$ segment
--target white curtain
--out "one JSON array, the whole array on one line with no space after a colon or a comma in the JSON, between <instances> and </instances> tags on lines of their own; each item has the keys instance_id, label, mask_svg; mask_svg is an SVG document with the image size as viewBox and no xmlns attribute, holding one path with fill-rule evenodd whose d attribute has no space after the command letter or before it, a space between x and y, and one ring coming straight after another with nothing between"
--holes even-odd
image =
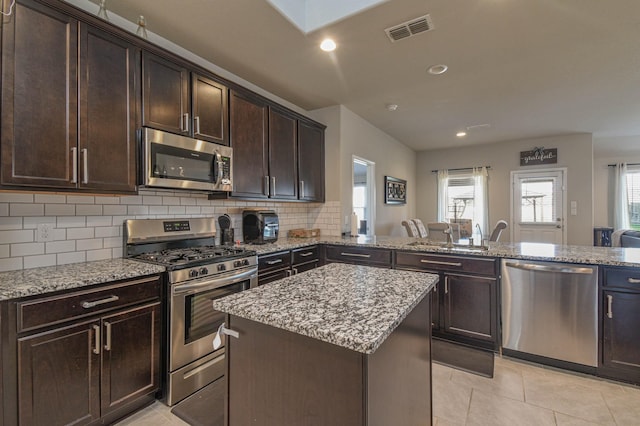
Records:
<instances>
[{"instance_id":1,"label":"white curtain","mask_svg":"<svg viewBox=\"0 0 640 426\"><path fill-rule=\"evenodd\" d=\"M614 207L614 229L626 229L630 228L629 209L627 187L627 167L626 163L617 163L615 169L615 185L614 192L615 196Z\"/></svg>"},{"instance_id":2,"label":"white curtain","mask_svg":"<svg viewBox=\"0 0 640 426\"><path fill-rule=\"evenodd\" d=\"M437 202L438 208L438 222L444 222L446 218L447 214L448 200L448 179L449 179L447 170L439 170L437 174L438 192L438 198Z\"/></svg>"},{"instance_id":3,"label":"white curtain","mask_svg":"<svg viewBox=\"0 0 640 426\"><path fill-rule=\"evenodd\" d=\"M483 235L488 235L489 231L488 224L488 173L486 167L473 167L474 193L474 202L475 204L473 221L474 225L479 224L481 228Z\"/></svg>"}]
</instances>

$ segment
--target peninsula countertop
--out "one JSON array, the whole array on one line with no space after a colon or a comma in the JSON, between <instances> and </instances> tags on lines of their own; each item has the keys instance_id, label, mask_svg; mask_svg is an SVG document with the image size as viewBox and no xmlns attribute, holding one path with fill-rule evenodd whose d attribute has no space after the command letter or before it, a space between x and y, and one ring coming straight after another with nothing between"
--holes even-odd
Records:
<instances>
[{"instance_id":1,"label":"peninsula countertop","mask_svg":"<svg viewBox=\"0 0 640 426\"><path fill-rule=\"evenodd\" d=\"M347 237L328 236L315 238L282 238L274 243L259 245L244 245L257 251L258 255L305 247L316 244L329 244L356 247L367 247L441 254L464 255L560 262L601 265L640 267L640 248L602 247L532 243L504 243L490 242L488 250L470 250L462 245L451 249L443 246L431 245L425 239L405 237L376 236L351 238Z\"/></svg>"},{"instance_id":2,"label":"peninsula countertop","mask_svg":"<svg viewBox=\"0 0 640 426\"><path fill-rule=\"evenodd\" d=\"M366 354L372 354L412 310L432 289L438 281L438 276L433 274L342 264L331 264L246 291L213 301L214 308L227 313L310 337Z\"/></svg>"}]
</instances>

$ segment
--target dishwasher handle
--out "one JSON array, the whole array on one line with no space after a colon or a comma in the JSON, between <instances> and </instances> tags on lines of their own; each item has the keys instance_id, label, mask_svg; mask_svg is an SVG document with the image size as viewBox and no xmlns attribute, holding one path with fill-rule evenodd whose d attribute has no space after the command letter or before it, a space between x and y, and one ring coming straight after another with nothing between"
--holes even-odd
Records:
<instances>
[{"instance_id":1,"label":"dishwasher handle","mask_svg":"<svg viewBox=\"0 0 640 426\"><path fill-rule=\"evenodd\" d=\"M556 273L579 274L592 275L594 272L593 268L587 267L556 266L528 263L506 262L505 266L530 271L551 272Z\"/></svg>"}]
</instances>

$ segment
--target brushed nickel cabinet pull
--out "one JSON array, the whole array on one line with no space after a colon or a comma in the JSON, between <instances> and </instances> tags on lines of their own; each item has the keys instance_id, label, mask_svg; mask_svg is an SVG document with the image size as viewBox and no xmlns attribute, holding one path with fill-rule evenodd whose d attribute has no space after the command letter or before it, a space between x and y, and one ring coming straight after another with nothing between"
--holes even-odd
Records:
<instances>
[{"instance_id":1,"label":"brushed nickel cabinet pull","mask_svg":"<svg viewBox=\"0 0 640 426\"><path fill-rule=\"evenodd\" d=\"M283 261L282 259L278 259L274 260L265 262L269 265L274 265L280 263L284 262Z\"/></svg>"},{"instance_id":2,"label":"brushed nickel cabinet pull","mask_svg":"<svg viewBox=\"0 0 640 426\"><path fill-rule=\"evenodd\" d=\"M78 173L78 165L77 150L76 146L71 148L72 156L72 178L71 183L77 183Z\"/></svg>"},{"instance_id":3,"label":"brushed nickel cabinet pull","mask_svg":"<svg viewBox=\"0 0 640 426\"><path fill-rule=\"evenodd\" d=\"M613 296L611 295L607 295L607 317L611 319L613 316L612 308Z\"/></svg>"},{"instance_id":4,"label":"brushed nickel cabinet pull","mask_svg":"<svg viewBox=\"0 0 640 426\"><path fill-rule=\"evenodd\" d=\"M449 277L447 276L445 276L445 286L444 290L445 294L448 294L449 290Z\"/></svg>"},{"instance_id":5,"label":"brushed nickel cabinet pull","mask_svg":"<svg viewBox=\"0 0 640 426\"><path fill-rule=\"evenodd\" d=\"M305 190L304 181L302 180L300 180L300 198L304 198L305 196Z\"/></svg>"},{"instance_id":6,"label":"brushed nickel cabinet pull","mask_svg":"<svg viewBox=\"0 0 640 426\"><path fill-rule=\"evenodd\" d=\"M264 184L263 193L265 196L269 196L269 176L264 176Z\"/></svg>"},{"instance_id":7,"label":"brushed nickel cabinet pull","mask_svg":"<svg viewBox=\"0 0 640 426\"><path fill-rule=\"evenodd\" d=\"M355 253L341 252L341 255L345 256L356 257L365 258L369 258L372 256L369 254L359 254Z\"/></svg>"},{"instance_id":8,"label":"brushed nickel cabinet pull","mask_svg":"<svg viewBox=\"0 0 640 426\"><path fill-rule=\"evenodd\" d=\"M105 321L104 323L106 331L105 345L104 348L108 352L111 348L111 323Z\"/></svg>"},{"instance_id":9,"label":"brushed nickel cabinet pull","mask_svg":"<svg viewBox=\"0 0 640 426\"><path fill-rule=\"evenodd\" d=\"M440 265L448 266L461 267L463 263L457 262L452 262L438 261L434 261L422 259L419 261L422 263Z\"/></svg>"},{"instance_id":10,"label":"brushed nickel cabinet pull","mask_svg":"<svg viewBox=\"0 0 640 426\"><path fill-rule=\"evenodd\" d=\"M276 179L275 177L271 177L271 195L276 195Z\"/></svg>"},{"instance_id":11,"label":"brushed nickel cabinet pull","mask_svg":"<svg viewBox=\"0 0 640 426\"><path fill-rule=\"evenodd\" d=\"M88 149L85 148L80 150L83 157L83 179L82 183L84 184L88 184L89 179L88 170Z\"/></svg>"},{"instance_id":12,"label":"brushed nickel cabinet pull","mask_svg":"<svg viewBox=\"0 0 640 426\"><path fill-rule=\"evenodd\" d=\"M640 279L633 278L629 277L627 280L628 282L632 284L636 284L640 283Z\"/></svg>"},{"instance_id":13,"label":"brushed nickel cabinet pull","mask_svg":"<svg viewBox=\"0 0 640 426\"><path fill-rule=\"evenodd\" d=\"M304 253L300 253L300 256L303 257L307 257L313 255L313 252L306 252Z\"/></svg>"},{"instance_id":14,"label":"brushed nickel cabinet pull","mask_svg":"<svg viewBox=\"0 0 640 426\"><path fill-rule=\"evenodd\" d=\"M100 340L101 342L100 335L100 326L96 325L92 325L93 328L95 336L95 345L93 349L93 353L96 354L100 354Z\"/></svg>"},{"instance_id":15,"label":"brushed nickel cabinet pull","mask_svg":"<svg viewBox=\"0 0 640 426\"><path fill-rule=\"evenodd\" d=\"M113 302L119 300L119 296L113 295L107 298L94 301L88 301L82 302L81 306L86 309L88 309L99 305L108 303Z\"/></svg>"},{"instance_id":16,"label":"brushed nickel cabinet pull","mask_svg":"<svg viewBox=\"0 0 640 426\"><path fill-rule=\"evenodd\" d=\"M195 124L195 133L200 134L200 118L199 116L195 116L194 118Z\"/></svg>"},{"instance_id":17,"label":"brushed nickel cabinet pull","mask_svg":"<svg viewBox=\"0 0 640 426\"><path fill-rule=\"evenodd\" d=\"M184 127L183 131L185 132L189 132L190 125L189 120L189 113L184 113L183 116L184 123Z\"/></svg>"}]
</instances>

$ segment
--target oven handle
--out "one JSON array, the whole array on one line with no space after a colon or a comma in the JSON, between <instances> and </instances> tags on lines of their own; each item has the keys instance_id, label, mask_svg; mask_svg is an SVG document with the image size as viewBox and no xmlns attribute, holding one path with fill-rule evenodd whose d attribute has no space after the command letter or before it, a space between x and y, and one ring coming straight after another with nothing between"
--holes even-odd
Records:
<instances>
[{"instance_id":1,"label":"oven handle","mask_svg":"<svg viewBox=\"0 0 640 426\"><path fill-rule=\"evenodd\" d=\"M252 269L235 275L220 278L208 279L193 283L189 283L174 285L172 293L175 295L183 294L195 290L209 290L224 287L247 279L257 275L257 268Z\"/></svg>"}]
</instances>

